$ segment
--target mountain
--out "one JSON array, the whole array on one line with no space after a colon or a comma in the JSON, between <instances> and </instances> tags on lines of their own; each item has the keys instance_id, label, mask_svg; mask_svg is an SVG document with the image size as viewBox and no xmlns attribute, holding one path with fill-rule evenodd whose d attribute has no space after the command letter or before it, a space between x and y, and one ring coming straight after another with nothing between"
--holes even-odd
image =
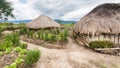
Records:
<instances>
[{"instance_id":1,"label":"mountain","mask_svg":"<svg viewBox=\"0 0 120 68\"><path fill-rule=\"evenodd\" d=\"M9 20L6 22L17 23L27 23L33 20ZM2 20L0 20L0 22L5 22Z\"/></svg>"},{"instance_id":2,"label":"mountain","mask_svg":"<svg viewBox=\"0 0 120 68\"><path fill-rule=\"evenodd\" d=\"M27 23L33 20L9 20L6 22L17 23ZM59 23L65 24L72 23L76 23L78 21L70 21L58 20L54 20L57 21ZM0 22L5 22L2 20L0 20Z\"/></svg>"},{"instance_id":3,"label":"mountain","mask_svg":"<svg viewBox=\"0 0 120 68\"><path fill-rule=\"evenodd\" d=\"M67 24L72 23L76 23L78 21L70 21L58 20L54 20L58 22L58 23Z\"/></svg>"}]
</instances>

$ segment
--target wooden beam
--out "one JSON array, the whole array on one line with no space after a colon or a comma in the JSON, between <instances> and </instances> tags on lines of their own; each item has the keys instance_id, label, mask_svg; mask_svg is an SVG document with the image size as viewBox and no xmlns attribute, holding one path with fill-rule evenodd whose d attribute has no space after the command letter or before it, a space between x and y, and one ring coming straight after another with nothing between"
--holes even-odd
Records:
<instances>
[{"instance_id":1,"label":"wooden beam","mask_svg":"<svg viewBox=\"0 0 120 68\"><path fill-rule=\"evenodd\" d=\"M106 50L120 50L120 48L96 48L95 50L99 51Z\"/></svg>"},{"instance_id":2,"label":"wooden beam","mask_svg":"<svg viewBox=\"0 0 120 68\"><path fill-rule=\"evenodd\" d=\"M119 43L119 33L118 35L118 45Z\"/></svg>"},{"instance_id":3,"label":"wooden beam","mask_svg":"<svg viewBox=\"0 0 120 68\"><path fill-rule=\"evenodd\" d=\"M114 44L115 42L115 34L114 36Z\"/></svg>"}]
</instances>

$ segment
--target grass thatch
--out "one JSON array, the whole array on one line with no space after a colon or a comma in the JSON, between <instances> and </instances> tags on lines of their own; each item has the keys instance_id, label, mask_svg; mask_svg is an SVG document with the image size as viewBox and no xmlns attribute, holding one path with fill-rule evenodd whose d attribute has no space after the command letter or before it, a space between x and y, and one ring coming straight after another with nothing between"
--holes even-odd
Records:
<instances>
[{"instance_id":1,"label":"grass thatch","mask_svg":"<svg viewBox=\"0 0 120 68\"><path fill-rule=\"evenodd\" d=\"M59 24L55 21L48 17L43 15L40 16L26 25L27 28L32 29L36 29L47 28L51 28L54 27L52 28L56 27L60 27L60 24Z\"/></svg>"},{"instance_id":2,"label":"grass thatch","mask_svg":"<svg viewBox=\"0 0 120 68\"><path fill-rule=\"evenodd\" d=\"M93 35L105 33L112 34L119 34L120 32L120 4L116 3L108 3L100 5L95 8L80 20L74 27L74 31L75 33L86 34L91 34Z\"/></svg>"}]
</instances>

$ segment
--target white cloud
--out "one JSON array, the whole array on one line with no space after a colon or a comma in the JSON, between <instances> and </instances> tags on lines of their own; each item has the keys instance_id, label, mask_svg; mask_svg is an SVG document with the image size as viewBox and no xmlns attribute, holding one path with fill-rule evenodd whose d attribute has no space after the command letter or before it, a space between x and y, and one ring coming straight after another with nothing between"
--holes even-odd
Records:
<instances>
[{"instance_id":1,"label":"white cloud","mask_svg":"<svg viewBox=\"0 0 120 68\"><path fill-rule=\"evenodd\" d=\"M110 3L117 2L115 3L120 2L120 0L25 0L27 1L23 0L7 0L10 1L14 4L13 7L15 8L14 13L17 19L33 19L42 14L49 16L54 19L70 20L78 20L82 17L87 13L93 9L95 7L100 4L104 3L108 3L108 2Z\"/></svg>"}]
</instances>

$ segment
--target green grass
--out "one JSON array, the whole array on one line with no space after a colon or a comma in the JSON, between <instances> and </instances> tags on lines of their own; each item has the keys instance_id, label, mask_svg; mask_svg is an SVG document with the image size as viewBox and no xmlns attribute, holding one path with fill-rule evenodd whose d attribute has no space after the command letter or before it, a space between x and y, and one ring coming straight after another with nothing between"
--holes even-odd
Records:
<instances>
[{"instance_id":1,"label":"green grass","mask_svg":"<svg viewBox=\"0 0 120 68\"><path fill-rule=\"evenodd\" d=\"M0 23L0 25L1 29L6 30L13 30L21 28L25 26L25 24L20 24L22 23L18 24L14 24L9 22L2 22L4 23Z\"/></svg>"},{"instance_id":2,"label":"green grass","mask_svg":"<svg viewBox=\"0 0 120 68\"><path fill-rule=\"evenodd\" d=\"M40 51L38 50L31 50L33 51L28 51L27 55L25 59L25 62L24 63L29 66L30 66L38 61L40 57Z\"/></svg>"}]
</instances>

